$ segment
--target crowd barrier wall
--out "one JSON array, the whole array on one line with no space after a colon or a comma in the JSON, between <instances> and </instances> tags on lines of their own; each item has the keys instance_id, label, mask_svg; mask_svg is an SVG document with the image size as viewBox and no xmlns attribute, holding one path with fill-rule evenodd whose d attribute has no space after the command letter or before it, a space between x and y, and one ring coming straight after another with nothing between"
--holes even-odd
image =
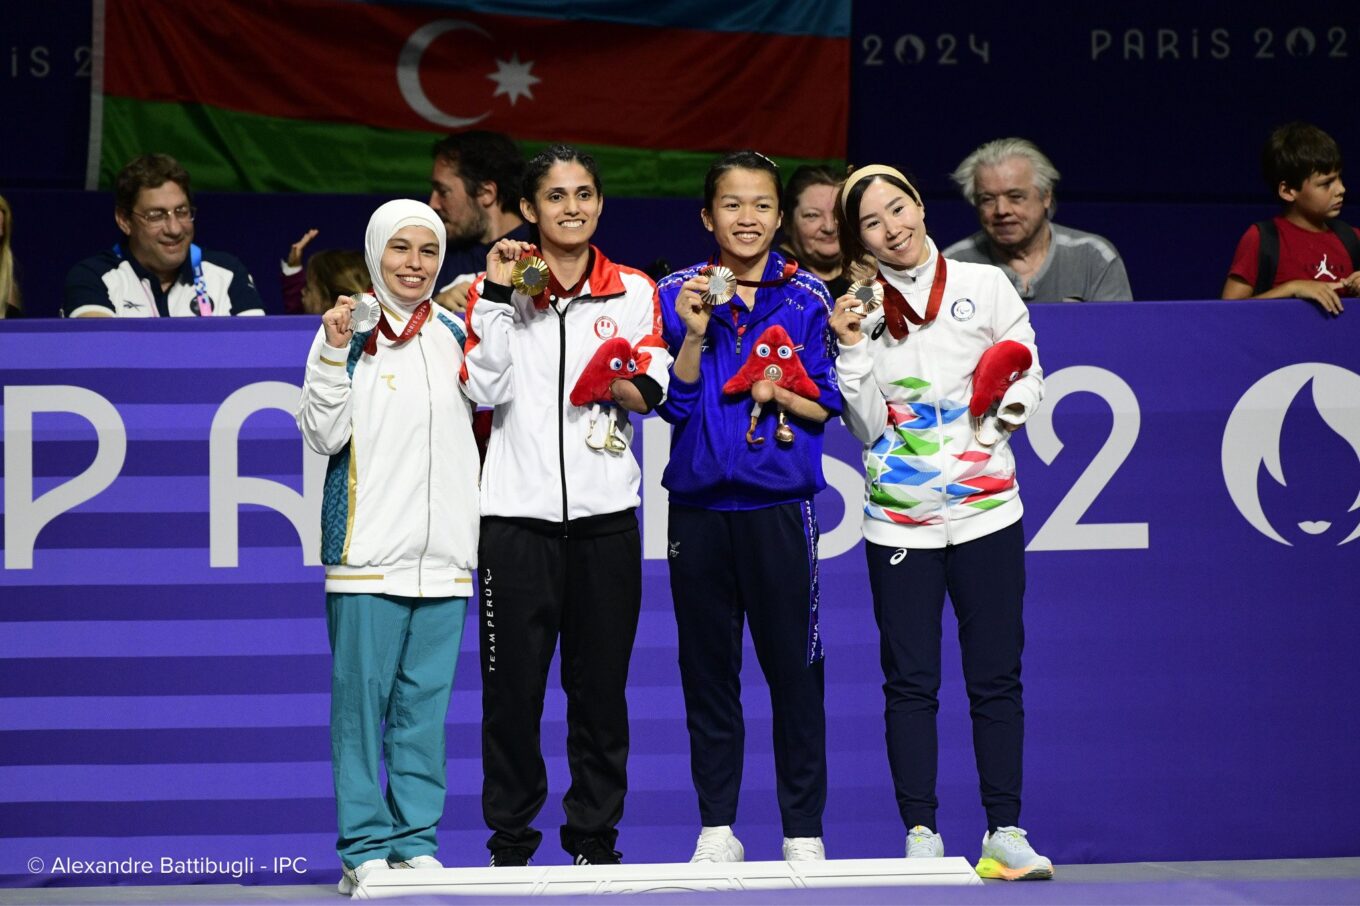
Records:
<instances>
[{"instance_id":1,"label":"crowd barrier wall","mask_svg":"<svg viewBox=\"0 0 1360 906\"><path fill-rule=\"evenodd\" d=\"M1360 682L1360 596L1355 589L1360 502L1360 314L1328 318L1301 301L1035 305L1033 317L1046 376L1047 400L1015 439L1028 547L1024 678L1027 720L1024 824L1055 863L1345 856L1360 850L1351 699ZM3 387L3 562L0 592L0 885L213 881L314 882L338 875L327 727L329 666L318 550L321 458L304 451L292 415L316 318L136 322L0 322L0 383ZM831 857L891 857L903 850L884 746L878 648L858 527L862 490L858 445L839 424L827 432L827 490L819 495L830 773L825 839ZM636 452L643 467L644 603L629 689L633 737L629 797L619 845L629 862L686 860L697 828L665 562L665 423L635 418ZM449 719L448 798L439 853L448 865L484 865L476 633L466 633ZM947 615L940 729L940 828L951 853L973 856L984 828L952 617ZM748 747L738 831L752 860L779 857L767 692L748 646L744 679ZM543 724L551 793L539 823L553 842L566 783L564 701L553 679ZM550 841L538 854L541 865L567 861Z\"/></svg>"}]
</instances>

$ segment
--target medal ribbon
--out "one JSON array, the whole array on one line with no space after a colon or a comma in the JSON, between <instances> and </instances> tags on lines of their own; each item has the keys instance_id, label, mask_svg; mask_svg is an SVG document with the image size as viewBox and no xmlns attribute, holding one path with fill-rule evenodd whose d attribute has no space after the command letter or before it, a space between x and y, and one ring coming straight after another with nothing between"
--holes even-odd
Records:
<instances>
[{"instance_id":1,"label":"medal ribbon","mask_svg":"<svg viewBox=\"0 0 1360 906\"><path fill-rule=\"evenodd\" d=\"M592 248L588 259L587 266L581 277L573 287L563 288L549 266L549 279L547 287L536 296L532 297L536 309L542 311L548 309L550 296L555 296L559 299L566 298L573 298L579 294L585 283L594 269L595 261L594 249ZM527 254L543 257L537 246L531 246L532 251Z\"/></svg>"},{"instance_id":2,"label":"medal ribbon","mask_svg":"<svg viewBox=\"0 0 1360 906\"><path fill-rule=\"evenodd\" d=\"M782 286L789 281L799 268L798 263L791 259L787 259L781 275L771 280L757 281L740 279L736 281L739 286L765 288ZM708 263L711 266L721 263L712 257Z\"/></svg>"},{"instance_id":3,"label":"medal ribbon","mask_svg":"<svg viewBox=\"0 0 1360 906\"><path fill-rule=\"evenodd\" d=\"M884 293L884 319L894 340L900 340L908 334L908 322L914 325L920 326L930 323L936 318L943 299L947 273L946 260L941 256L937 256L937 264L924 318L917 316L899 290L880 276L875 279L882 286Z\"/></svg>"},{"instance_id":4,"label":"medal ribbon","mask_svg":"<svg viewBox=\"0 0 1360 906\"><path fill-rule=\"evenodd\" d=\"M428 318L431 308L430 300L426 300L418 305L407 322L400 336L395 333L387 320L385 312L380 306L380 311L378 325L370 334L364 346L365 353L371 356L376 353L378 332L380 332L396 346L401 346L410 340L420 329Z\"/></svg>"}]
</instances>

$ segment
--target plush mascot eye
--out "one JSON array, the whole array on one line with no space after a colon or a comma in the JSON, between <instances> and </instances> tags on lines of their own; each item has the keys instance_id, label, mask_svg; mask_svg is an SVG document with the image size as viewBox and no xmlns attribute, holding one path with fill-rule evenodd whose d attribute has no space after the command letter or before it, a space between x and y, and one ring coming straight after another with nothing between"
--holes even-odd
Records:
<instances>
[{"instance_id":1,"label":"plush mascot eye","mask_svg":"<svg viewBox=\"0 0 1360 906\"><path fill-rule=\"evenodd\" d=\"M627 371L630 373L636 373L638 369L637 367L636 360L630 359L627 363Z\"/></svg>"},{"instance_id":2,"label":"plush mascot eye","mask_svg":"<svg viewBox=\"0 0 1360 906\"><path fill-rule=\"evenodd\" d=\"M622 359L618 357L615 357L610 360L609 365L611 371L619 371L623 369L623 363Z\"/></svg>"},{"instance_id":3,"label":"plush mascot eye","mask_svg":"<svg viewBox=\"0 0 1360 906\"><path fill-rule=\"evenodd\" d=\"M782 359L789 359L793 354L792 349L786 345L782 345L778 347L777 352L778 356Z\"/></svg>"},{"instance_id":4,"label":"plush mascot eye","mask_svg":"<svg viewBox=\"0 0 1360 906\"><path fill-rule=\"evenodd\" d=\"M769 345L765 343L759 343L755 350L756 354L761 357L768 357L771 353L771 349Z\"/></svg>"}]
</instances>

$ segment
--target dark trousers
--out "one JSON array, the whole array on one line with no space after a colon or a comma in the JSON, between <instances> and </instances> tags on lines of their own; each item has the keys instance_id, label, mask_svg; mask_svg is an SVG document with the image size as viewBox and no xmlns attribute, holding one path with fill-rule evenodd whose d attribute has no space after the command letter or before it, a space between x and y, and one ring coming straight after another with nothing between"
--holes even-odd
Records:
<instances>
[{"instance_id":1,"label":"dark trousers","mask_svg":"<svg viewBox=\"0 0 1360 906\"><path fill-rule=\"evenodd\" d=\"M816 598L816 525L810 502L729 513L671 505L669 515L669 558L671 587L678 628L679 658L690 738L692 774L704 827L735 823L744 756L744 727L740 697L743 620L749 618L752 640L771 695L777 790L784 834L790 837L821 837L827 784L825 748L824 663L820 656L810 664L811 607Z\"/></svg>"},{"instance_id":2,"label":"dark trousers","mask_svg":"<svg viewBox=\"0 0 1360 906\"><path fill-rule=\"evenodd\" d=\"M566 822L561 831L562 846L571 852L582 838L596 837L612 848L624 806L629 735L625 688L641 603L641 549L636 520L631 510L589 530L575 529L564 539L561 524L527 527L519 522L489 517L482 520L479 554L479 627L483 689L482 749L484 776L482 800L491 851L511 846L536 851L543 835L531 826L547 797L547 775L540 744L540 726L549 667L560 636L560 679L567 698L567 753L572 782L563 800Z\"/></svg>"},{"instance_id":3,"label":"dark trousers","mask_svg":"<svg viewBox=\"0 0 1360 906\"><path fill-rule=\"evenodd\" d=\"M946 590L956 613L981 796L990 829L1019 824L1021 797L1024 716L1020 675L1024 637L1022 609L1025 582L1023 530L1019 522L981 538L941 549L901 549L865 543L884 677L886 736L890 764L901 817L908 829L919 824L936 830L936 785L938 750L936 720L941 673L941 617Z\"/></svg>"}]
</instances>

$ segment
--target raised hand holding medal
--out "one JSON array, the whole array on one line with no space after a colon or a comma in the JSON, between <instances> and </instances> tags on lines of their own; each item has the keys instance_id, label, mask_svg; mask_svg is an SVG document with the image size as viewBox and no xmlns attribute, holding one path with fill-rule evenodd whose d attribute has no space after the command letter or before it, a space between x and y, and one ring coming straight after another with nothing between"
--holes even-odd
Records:
<instances>
[{"instance_id":1,"label":"raised hand holding medal","mask_svg":"<svg viewBox=\"0 0 1360 906\"><path fill-rule=\"evenodd\" d=\"M501 239L488 251L486 279L491 282L508 286L513 285L513 272L522 257L538 255L536 247L529 243L510 239ZM543 268L546 272L546 263Z\"/></svg>"}]
</instances>

